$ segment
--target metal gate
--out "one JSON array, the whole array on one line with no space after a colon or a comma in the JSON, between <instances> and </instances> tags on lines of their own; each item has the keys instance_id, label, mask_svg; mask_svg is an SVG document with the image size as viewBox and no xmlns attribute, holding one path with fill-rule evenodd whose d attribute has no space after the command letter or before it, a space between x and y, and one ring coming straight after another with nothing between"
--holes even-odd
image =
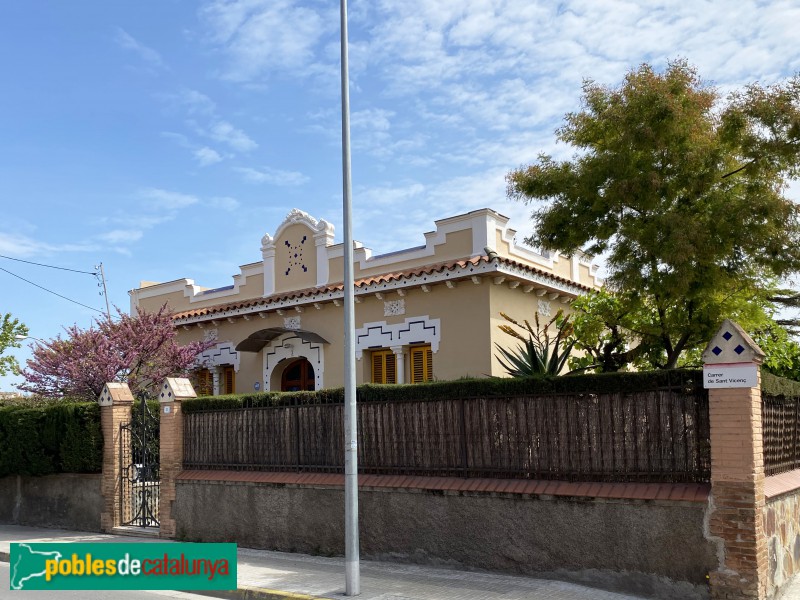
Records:
<instances>
[{"instance_id":1,"label":"metal gate","mask_svg":"<svg viewBox=\"0 0 800 600\"><path fill-rule=\"evenodd\" d=\"M131 421L120 425L120 463L121 467L120 504L121 525L140 527L159 527L159 419L158 412L153 413L149 408L144 397L140 397L133 405L131 413Z\"/></svg>"}]
</instances>

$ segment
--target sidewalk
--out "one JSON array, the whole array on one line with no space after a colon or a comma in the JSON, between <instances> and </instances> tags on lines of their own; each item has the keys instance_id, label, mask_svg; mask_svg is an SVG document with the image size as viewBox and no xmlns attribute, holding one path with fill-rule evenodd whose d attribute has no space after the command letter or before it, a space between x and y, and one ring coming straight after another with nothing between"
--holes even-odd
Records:
<instances>
[{"instance_id":1,"label":"sidewalk","mask_svg":"<svg viewBox=\"0 0 800 600\"><path fill-rule=\"evenodd\" d=\"M639 597L616 593L558 581L412 565L370 561L361 561L361 600L640 600ZM208 595L246 600L266 600L279 599L306 600L317 598L344 599L344 559L320 557L240 548L238 552L238 590L234 592L207 592ZM11 542L157 542L164 540L6 525L0 525L0 561L7 562Z\"/></svg>"}]
</instances>

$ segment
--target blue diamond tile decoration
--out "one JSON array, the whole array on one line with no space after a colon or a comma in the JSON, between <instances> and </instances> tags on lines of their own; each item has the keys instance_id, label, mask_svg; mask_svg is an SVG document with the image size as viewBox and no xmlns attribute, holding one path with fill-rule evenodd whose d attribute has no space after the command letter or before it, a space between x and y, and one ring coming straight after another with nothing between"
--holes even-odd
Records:
<instances>
[{"instance_id":1,"label":"blue diamond tile decoration","mask_svg":"<svg viewBox=\"0 0 800 600\"><path fill-rule=\"evenodd\" d=\"M733 337L731 333L726 331L723 335L722 337L727 341L728 341Z\"/></svg>"},{"instance_id":2,"label":"blue diamond tile decoration","mask_svg":"<svg viewBox=\"0 0 800 600\"><path fill-rule=\"evenodd\" d=\"M712 350L713 353L718 356L719 356L720 353L721 355L722 349L717 346L715 346Z\"/></svg>"},{"instance_id":3,"label":"blue diamond tile decoration","mask_svg":"<svg viewBox=\"0 0 800 600\"><path fill-rule=\"evenodd\" d=\"M745 349L743 346L739 345L737 345L737 346L734 350L736 353L740 355Z\"/></svg>"}]
</instances>

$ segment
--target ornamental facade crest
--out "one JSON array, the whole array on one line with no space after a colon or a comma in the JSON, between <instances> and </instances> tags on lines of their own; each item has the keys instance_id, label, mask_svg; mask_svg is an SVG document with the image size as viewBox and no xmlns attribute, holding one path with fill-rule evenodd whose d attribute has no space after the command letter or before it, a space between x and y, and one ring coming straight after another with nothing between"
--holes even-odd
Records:
<instances>
[{"instance_id":1,"label":"ornamental facade crest","mask_svg":"<svg viewBox=\"0 0 800 600\"><path fill-rule=\"evenodd\" d=\"M328 237L333 238L334 232L333 225L323 219L317 220L306 212L294 207L287 215L283 222L277 229L274 235L266 234L262 237L261 244L262 253L275 247L275 241L286 227L298 224L304 224L310 228L314 233L315 238L321 235Z\"/></svg>"}]
</instances>

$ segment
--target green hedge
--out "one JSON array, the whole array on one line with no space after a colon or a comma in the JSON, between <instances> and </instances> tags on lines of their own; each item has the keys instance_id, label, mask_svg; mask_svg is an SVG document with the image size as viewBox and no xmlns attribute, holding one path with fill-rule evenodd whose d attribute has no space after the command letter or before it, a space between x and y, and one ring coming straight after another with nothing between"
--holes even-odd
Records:
<instances>
[{"instance_id":1,"label":"green hedge","mask_svg":"<svg viewBox=\"0 0 800 600\"><path fill-rule=\"evenodd\" d=\"M100 424L100 409L98 403L79 403L61 402L37 406L15 405L0 407L0 477L13 474L30 475L39 475L62 472L97 473L101 471L103 441Z\"/></svg>"},{"instance_id":2,"label":"green hedge","mask_svg":"<svg viewBox=\"0 0 800 600\"><path fill-rule=\"evenodd\" d=\"M768 396L781 396L787 398L796 398L800 397L800 382L781 377L776 376L762 369L761 374L761 384L762 394Z\"/></svg>"},{"instance_id":3,"label":"green hedge","mask_svg":"<svg viewBox=\"0 0 800 600\"><path fill-rule=\"evenodd\" d=\"M609 393L642 391L670 387L702 388L702 370L677 370L636 373L611 373L542 378L493 378L471 379L415 384L392 385L365 384L357 387L357 402L379 401L420 400L484 396L501 396L530 394ZM185 413L235 408L308 404L342 403L345 397L342 387L311 392L267 392L203 397L184 401L182 405Z\"/></svg>"}]
</instances>

